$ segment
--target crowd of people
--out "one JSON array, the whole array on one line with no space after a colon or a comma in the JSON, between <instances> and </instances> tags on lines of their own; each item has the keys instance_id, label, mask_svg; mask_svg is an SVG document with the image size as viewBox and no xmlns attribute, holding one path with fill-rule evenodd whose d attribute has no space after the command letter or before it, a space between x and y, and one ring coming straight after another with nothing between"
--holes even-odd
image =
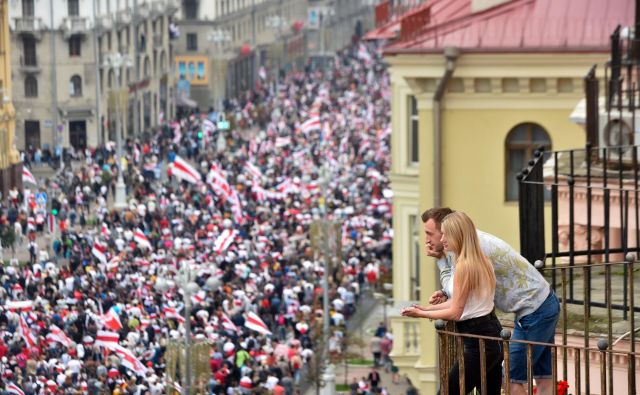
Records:
<instances>
[{"instance_id":1,"label":"crowd of people","mask_svg":"<svg viewBox=\"0 0 640 395\"><path fill-rule=\"evenodd\" d=\"M365 288L375 288L391 268L391 195L388 184L389 154L389 78L377 49L358 43L339 52L331 69L295 71L274 82L266 78L245 96L229 101L225 112L231 128L219 131L215 114L191 113L163 125L146 139L127 140L121 157L112 142L80 152L52 180L40 180L27 191L14 191L2 202L0 229L8 259L7 239L14 248L31 250L30 261L7 260L0 270L0 388L15 394L154 394L185 390L185 365L179 352L189 329L193 346L192 387L209 394L299 393L301 381L313 381L322 320L329 319L337 332L353 312ZM116 184L121 170L127 193L125 207L115 209ZM330 318L322 315L322 288L325 269L329 279ZM318 221L325 218L335 223L324 245ZM36 197L39 191L47 191L49 201L60 205L56 215ZM199 350L204 350L205 370Z\"/></svg>"}]
</instances>

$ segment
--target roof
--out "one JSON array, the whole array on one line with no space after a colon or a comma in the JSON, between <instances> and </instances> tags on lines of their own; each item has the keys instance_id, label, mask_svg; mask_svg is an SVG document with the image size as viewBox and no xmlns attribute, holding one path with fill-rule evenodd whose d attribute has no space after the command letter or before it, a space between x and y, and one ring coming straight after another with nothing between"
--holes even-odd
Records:
<instances>
[{"instance_id":1,"label":"roof","mask_svg":"<svg viewBox=\"0 0 640 395\"><path fill-rule=\"evenodd\" d=\"M610 35L618 24L625 26L633 25L635 9L633 0L514 0L480 12L471 13L471 0L432 0L427 3L429 7L428 22L406 37L402 37L385 48L385 54L418 53L430 53L441 52L446 47L456 47L465 52L608 52L610 44Z\"/></svg>"}]
</instances>

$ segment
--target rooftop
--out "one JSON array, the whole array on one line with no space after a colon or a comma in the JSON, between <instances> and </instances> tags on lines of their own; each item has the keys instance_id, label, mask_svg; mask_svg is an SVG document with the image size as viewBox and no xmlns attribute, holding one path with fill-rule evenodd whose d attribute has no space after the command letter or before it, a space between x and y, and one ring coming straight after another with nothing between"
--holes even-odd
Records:
<instances>
[{"instance_id":1,"label":"rooftop","mask_svg":"<svg viewBox=\"0 0 640 395\"><path fill-rule=\"evenodd\" d=\"M505 52L608 52L611 33L619 23L624 26L633 25L635 11L634 0L512 0L488 9L473 13L472 8L472 0L431 0L380 28L391 29L393 23L397 32L399 24L401 32L400 37L385 48L385 54L420 53L433 53L440 52L446 47L454 46L465 52L482 52L486 53ZM411 27L411 17L422 22L417 26Z\"/></svg>"}]
</instances>

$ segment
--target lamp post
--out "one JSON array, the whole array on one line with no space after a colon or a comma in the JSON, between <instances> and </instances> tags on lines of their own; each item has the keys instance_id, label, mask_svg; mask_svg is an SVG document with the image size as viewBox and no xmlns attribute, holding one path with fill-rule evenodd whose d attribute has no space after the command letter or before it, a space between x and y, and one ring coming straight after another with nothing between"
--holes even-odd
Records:
<instances>
[{"instance_id":1,"label":"lamp post","mask_svg":"<svg viewBox=\"0 0 640 395\"><path fill-rule=\"evenodd\" d=\"M387 309L387 305L393 303L393 298L390 298L387 293L392 290L393 286L391 283L384 283L383 285L384 293L373 293L374 298L382 301L383 305L383 321L386 329L389 330L388 324Z\"/></svg>"},{"instance_id":2,"label":"lamp post","mask_svg":"<svg viewBox=\"0 0 640 395\"><path fill-rule=\"evenodd\" d=\"M122 209L127 207L126 198L126 186L123 179L122 157L123 155L121 137L122 132L120 119L122 110L122 105L121 100L122 92L120 76L121 68L124 66L128 68L134 65L131 58L128 54L123 55L119 53L113 53L105 56L103 67L107 69L113 69L115 78L116 90L116 149L118 157L118 177L116 183L116 190L114 206L115 209Z\"/></svg>"},{"instance_id":3,"label":"lamp post","mask_svg":"<svg viewBox=\"0 0 640 395\"><path fill-rule=\"evenodd\" d=\"M191 313L191 297L200 291L200 287L192 278L192 272L187 261L183 261L183 264L174 281L165 277L157 277L155 284L155 289L162 293L175 286L179 287L182 291L185 315L185 337L184 341L185 353L185 377L182 377L182 382L184 389L184 394L191 395L192 384L191 341L192 336L190 319ZM206 289L213 290L217 290L220 286L220 280L213 275L207 279L205 285ZM214 274L216 270L215 266L212 271Z\"/></svg>"}]
</instances>

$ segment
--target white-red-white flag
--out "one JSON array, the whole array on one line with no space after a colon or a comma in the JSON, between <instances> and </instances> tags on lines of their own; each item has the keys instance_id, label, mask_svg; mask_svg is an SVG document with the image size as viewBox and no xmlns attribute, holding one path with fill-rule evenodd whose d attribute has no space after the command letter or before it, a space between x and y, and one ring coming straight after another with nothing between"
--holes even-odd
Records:
<instances>
[{"instance_id":1,"label":"white-red-white flag","mask_svg":"<svg viewBox=\"0 0 640 395\"><path fill-rule=\"evenodd\" d=\"M71 346L72 342L70 338L64 333L64 331L55 325L50 325L50 333L46 336L49 341L57 342L63 345L67 348Z\"/></svg>"},{"instance_id":2,"label":"white-red-white flag","mask_svg":"<svg viewBox=\"0 0 640 395\"><path fill-rule=\"evenodd\" d=\"M121 358L121 364L135 373L140 376L144 376L148 370L144 365L129 349L125 348L120 345L116 344L116 346L110 349L114 352Z\"/></svg>"},{"instance_id":3,"label":"white-red-white flag","mask_svg":"<svg viewBox=\"0 0 640 395\"><path fill-rule=\"evenodd\" d=\"M9 382L6 386L6 392L11 394L20 395L25 395L24 391L17 385L15 383L11 382Z\"/></svg>"},{"instance_id":4,"label":"white-red-white flag","mask_svg":"<svg viewBox=\"0 0 640 395\"><path fill-rule=\"evenodd\" d=\"M32 173L31 174L30 170L23 166L22 173L22 182L25 183L29 183L37 186L38 184L36 179Z\"/></svg>"},{"instance_id":5,"label":"white-red-white flag","mask_svg":"<svg viewBox=\"0 0 640 395\"><path fill-rule=\"evenodd\" d=\"M186 161L179 156L176 155L173 165L172 170L172 174L181 179L193 184L196 184L201 181L202 178L200 173Z\"/></svg>"},{"instance_id":6,"label":"white-red-white flag","mask_svg":"<svg viewBox=\"0 0 640 395\"><path fill-rule=\"evenodd\" d=\"M184 323L185 319L182 315L177 312L175 308L169 307L163 307L163 312L166 318L171 318L175 319L180 323Z\"/></svg>"},{"instance_id":7,"label":"white-red-white flag","mask_svg":"<svg viewBox=\"0 0 640 395\"><path fill-rule=\"evenodd\" d=\"M224 176L217 169L212 167L207 176L207 181L210 185L215 193L219 196L223 197L224 199L228 199L232 196L233 192L228 182Z\"/></svg>"},{"instance_id":8,"label":"white-red-white flag","mask_svg":"<svg viewBox=\"0 0 640 395\"><path fill-rule=\"evenodd\" d=\"M19 332L22 337L25 341L28 347L32 348L37 346L37 339L35 335L31 331L22 313L19 316Z\"/></svg>"},{"instance_id":9,"label":"white-red-white flag","mask_svg":"<svg viewBox=\"0 0 640 395\"><path fill-rule=\"evenodd\" d=\"M191 296L192 303L195 304L201 304L205 302L206 298L206 292L202 290Z\"/></svg>"},{"instance_id":10,"label":"white-red-white flag","mask_svg":"<svg viewBox=\"0 0 640 395\"><path fill-rule=\"evenodd\" d=\"M247 312L245 319L245 327L246 327L262 334L272 334L265 323L261 319L256 313L252 312Z\"/></svg>"},{"instance_id":11,"label":"white-red-white flag","mask_svg":"<svg viewBox=\"0 0 640 395\"><path fill-rule=\"evenodd\" d=\"M150 241L144 233L143 231L138 228L137 228L134 233L134 239L138 245L140 247L146 249L151 249L152 246Z\"/></svg>"},{"instance_id":12,"label":"white-red-white flag","mask_svg":"<svg viewBox=\"0 0 640 395\"><path fill-rule=\"evenodd\" d=\"M231 244L234 240L238 232L232 229L225 229L217 238L214 243L214 251L219 254L227 250L227 249Z\"/></svg>"},{"instance_id":13,"label":"white-red-white flag","mask_svg":"<svg viewBox=\"0 0 640 395\"><path fill-rule=\"evenodd\" d=\"M275 147L278 148L282 148L287 146L291 144L291 137L287 137L277 137L275 141Z\"/></svg>"},{"instance_id":14,"label":"white-red-white flag","mask_svg":"<svg viewBox=\"0 0 640 395\"><path fill-rule=\"evenodd\" d=\"M98 330L96 335L95 344L96 345L104 347L108 349L112 349L118 345L119 339L119 335L117 332L101 330Z\"/></svg>"},{"instance_id":15,"label":"white-red-white flag","mask_svg":"<svg viewBox=\"0 0 640 395\"><path fill-rule=\"evenodd\" d=\"M15 312L15 311L24 312L31 311L33 308L33 301L7 301L5 304L5 308L8 310Z\"/></svg>"},{"instance_id":16,"label":"white-red-white flag","mask_svg":"<svg viewBox=\"0 0 640 395\"><path fill-rule=\"evenodd\" d=\"M118 315L112 307L111 309L104 314L99 316L99 322L105 327L110 329L114 331L118 331L123 328L122 324Z\"/></svg>"},{"instance_id":17,"label":"white-red-white flag","mask_svg":"<svg viewBox=\"0 0 640 395\"><path fill-rule=\"evenodd\" d=\"M250 173L251 175L257 179L262 179L263 175L260 169L256 166L249 162L246 162L244 167L246 171Z\"/></svg>"},{"instance_id":18,"label":"white-red-white flag","mask_svg":"<svg viewBox=\"0 0 640 395\"><path fill-rule=\"evenodd\" d=\"M310 118L304 122L300 125L300 130L305 134L307 134L312 131L321 129L321 122L319 116L315 116Z\"/></svg>"},{"instance_id":19,"label":"white-red-white flag","mask_svg":"<svg viewBox=\"0 0 640 395\"><path fill-rule=\"evenodd\" d=\"M233 332L239 333L240 331L238 327L232 322L226 314L222 313L220 321L223 328L228 331Z\"/></svg>"},{"instance_id":20,"label":"white-red-white flag","mask_svg":"<svg viewBox=\"0 0 640 395\"><path fill-rule=\"evenodd\" d=\"M92 250L92 254L97 258L104 264L107 264L107 257L106 255L107 247L97 240L95 240L93 246Z\"/></svg>"}]
</instances>

